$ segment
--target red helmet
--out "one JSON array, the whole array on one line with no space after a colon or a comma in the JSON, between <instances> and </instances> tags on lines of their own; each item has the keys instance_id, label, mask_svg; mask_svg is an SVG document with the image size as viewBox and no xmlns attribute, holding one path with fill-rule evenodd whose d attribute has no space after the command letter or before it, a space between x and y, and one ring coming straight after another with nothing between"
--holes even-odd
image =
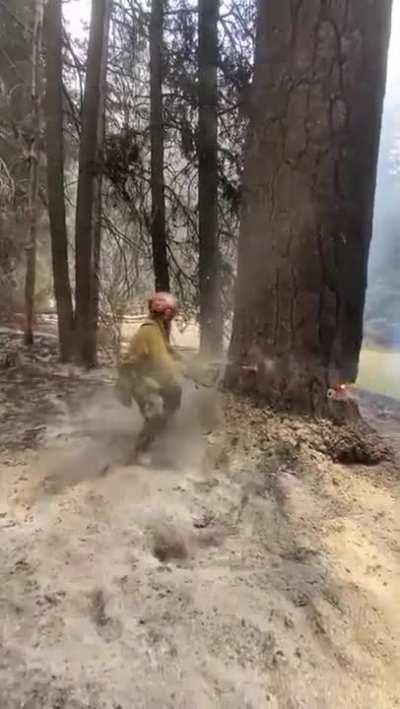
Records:
<instances>
[{"instance_id":1,"label":"red helmet","mask_svg":"<svg viewBox=\"0 0 400 709\"><path fill-rule=\"evenodd\" d=\"M164 292L157 292L149 299L148 304L149 310L151 314L158 315L163 315L169 318L173 318L177 311L177 302L174 296L168 293Z\"/></svg>"}]
</instances>

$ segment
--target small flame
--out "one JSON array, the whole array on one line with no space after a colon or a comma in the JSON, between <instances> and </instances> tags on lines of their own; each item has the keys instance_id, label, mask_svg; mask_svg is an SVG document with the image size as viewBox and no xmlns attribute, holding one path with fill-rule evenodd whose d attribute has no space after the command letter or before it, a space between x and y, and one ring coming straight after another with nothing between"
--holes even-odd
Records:
<instances>
[{"instance_id":1,"label":"small flame","mask_svg":"<svg viewBox=\"0 0 400 709\"><path fill-rule=\"evenodd\" d=\"M327 393L328 397L328 398L333 399L340 398L347 395L348 388L348 384L343 383L335 385L329 388Z\"/></svg>"}]
</instances>

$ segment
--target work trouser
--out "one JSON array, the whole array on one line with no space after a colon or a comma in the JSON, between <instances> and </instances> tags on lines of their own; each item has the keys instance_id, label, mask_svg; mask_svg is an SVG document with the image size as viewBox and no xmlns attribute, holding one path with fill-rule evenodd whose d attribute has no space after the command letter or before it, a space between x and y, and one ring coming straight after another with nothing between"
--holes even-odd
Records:
<instances>
[{"instance_id":1,"label":"work trouser","mask_svg":"<svg viewBox=\"0 0 400 709\"><path fill-rule=\"evenodd\" d=\"M133 397L138 405L144 420L144 425L137 438L135 448L135 453L141 453L147 451L154 441L165 428L168 422L171 418L179 409L181 404L182 391L178 383L161 388L156 392L152 391L145 392L142 388L140 391L133 391Z\"/></svg>"},{"instance_id":2,"label":"work trouser","mask_svg":"<svg viewBox=\"0 0 400 709\"><path fill-rule=\"evenodd\" d=\"M133 397L144 419L144 425L137 438L135 445L135 453L145 452L164 429L171 418L180 408L182 395L182 390L179 384L175 382L164 386L157 386L156 382L150 378L138 376L126 366L120 372L117 387L118 397L124 405L130 406Z\"/></svg>"}]
</instances>

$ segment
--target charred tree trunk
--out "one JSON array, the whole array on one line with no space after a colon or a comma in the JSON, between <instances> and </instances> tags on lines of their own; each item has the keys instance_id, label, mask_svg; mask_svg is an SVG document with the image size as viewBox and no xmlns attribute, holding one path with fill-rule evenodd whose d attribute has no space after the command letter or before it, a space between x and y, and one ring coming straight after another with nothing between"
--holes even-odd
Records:
<instances>
[{"instance_id":1,"label":"charred tree trunk","mask_svg":"<svg viewBox=\"0 0 400 709\"><path fill-rule=\"evenodd\" d=\"M34 13L34 21L32 41L32 63L31 86L32 108L32 131L29 158L28 212L29 228L26 250L27 256L25 286L25 313L26 319L24 337L25 345L29 346L33 345L33 327L35 300L36 270L36 250L39 183L40 141L40 87L41 81L40 68L43 22L43 0L35 0Z\"/></svg>"},{"instance_id":2,"label":"charred tree trunk","mask_svg":"<svg viewBox=\"0 0 400 709\"><path fill-rule=\"evenodd\" d=\"M218 38L218 0L199 0L199 43L198 52L199 74L199 131L198 144L199 166L199 273L200 317L200 348L204 353L218 353L222 347L222 317L221 308L219 248L217 207L218 191L217 92Z\"/></svg>"},{"instance_id":3,"label":"charred tree trunk","mask_svg":"<svg viewBox=\"0 0 400 709\"><path fill-rule=\"evenodd\" d=\"M104 128L104 106L109 24L111 4L110 0L93 0L87 62L87 68L82 116L82 130L80 147L76 223L76 315L75 320L77 361L81 364L89 367L97 365L97 311L99 274L101 194L102 161Z\"/></svg>"},{"instance_id":4,"label":"charred tree trunk","mask_svg":"<svg viewBox=\"0 0 400 709\"><path fill-rule=\"evenodd\" d=\"M245 171L236 302L230 356L233 363L227 374L227 383L236 387L241 381L244 364L254 368L254 375L247 375L242 385L257 391L272 405L323 415L329 412L327 388L342 382L355 382L362 339L362 325L373 208L380 126L385 84L387 50L390 31L391 0L360 0L329 2L318 0L259 0L258 27L255 75Z\"/></svg>"},{"instance_id":5,"label":"charred tree trunk","mask_svg":"<svg viewBox=\"0 0 400 709\"><path fill-rule=\"evenodd\" d=\"M62 0L48 0L45 18L46 70L46 138L49 210L54 288L58 319L59 344L61 361L66 362L70 360L73 352L73 308L68 263L68 246L66 222L64 182L63 108L62 83Z\"/></svg>"},{"instance_id":6,"label":"charred tree trunk","mask_svg":"<svg viewBox=\"0 0 400 709\"><path fill-rule=\"evenodd\" d=\"M152 212L151 231L154 274L156 290L169 292L170 286L167 246L165 211L164 171L164 153L162 79L163 12L163 0L152 0L151 11L150 40L150 89L151 111L151 182Z\"/></svg>"}]
</instances>

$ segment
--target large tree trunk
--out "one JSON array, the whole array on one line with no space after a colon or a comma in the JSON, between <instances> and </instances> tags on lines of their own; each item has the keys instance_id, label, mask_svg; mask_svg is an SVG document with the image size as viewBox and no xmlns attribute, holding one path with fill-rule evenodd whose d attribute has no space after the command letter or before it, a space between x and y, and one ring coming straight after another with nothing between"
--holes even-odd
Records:
<instances>
[{"instance_id":1,"label":"large tree trunk","mask_svg":"<svg viewBox=\"0 0 400 709\"><path fill-rule=\"evenodd\" d=\"M48 0L45 22L46 62L46 138L49 212L54 288L58 319L59 344L61 361L65 362L70 360L73 352L73 308L68 263L68 246L66 222L64 183L63 109L62 80L62 0Z\"/></svg>"},{"instance_id":2,"label":"large tree trunk","mask_svg":"<svg viewBox=\"0 0 400 709\"><path fill-rule=\"evenodd\" d=\"M199 133L198 142L199 164L199 262L200 322L200 349L206 353L218 353L222 346L222 323L220 281L219 275L220 267L217 211L218 189L218 173L217 106L218 25L219 0L199 0L199 44L198 51L199 73Z\"/></svg>"},{"instance_id":3,"label":"large tree trunk","mask_svg":"<svg viewBox=\"0 0 400 709\"><path fill-rule=\"evenodd\" d=\"M43 21L43 0L35 0L34 13L34 21L32 41L32 62L31 85L32 109L32 126L29 161L28 208L29 232L26 248L27 257L25 285L25 317L26 315L24 338L25 345L29 346L33 344L33 328L35 297L36 273L36 252L39 182L40 142L40 88L41 80L40 73Z\"/></svg>"},{"instance_id":4,"label":"large tree trunk","mask_svg":"<svg viewBox=\"0 0 400 709\"><path fill-rule=\"evenodd\" d=\"M170 287L167 247L165 211L164 172L164 143L162 83L162 55L163 33L163 0L152 0L151 11L150 38L150 88L151 110L151 180L152 212L151 231L154 274L156 290L168 292Z\"/></svg>"},{"instance_id":5,"label":"large tree trunk","mask_svg":"<svg viewBox=\"0 0 400 709\"><path fill-rule=\"evenodd\" d=\"M82 131L79 158L79 170L76 219L76 351L78 363L91 367L96 365L97 333L97 310L99 275L100 233L102 159L104 130L104 114L105 88L109 25L111 4L110 0L93 0L92 8L85 87L82 116Z\"/></svg>"},{"instance_id":6,"label":"large tree trunk","mask_svg":"<svg viewBox=\"0 0 400 709\"><path fill-rule=\"evenodd\" d=\"M276 406L320 414L328 413L327 387L356 380L362 336L362 326L382 107L385 85L387 49L390 31L391 0L361 0L326 2L322 0L259 0L258 28L254 90L245 169L236 302L230 356L233 363L227 374L227 383L234 386L240 383L258 391L266 400ZM239 374L244 364L256 369L254 376Z\"/></svg>"}]
</instances>

